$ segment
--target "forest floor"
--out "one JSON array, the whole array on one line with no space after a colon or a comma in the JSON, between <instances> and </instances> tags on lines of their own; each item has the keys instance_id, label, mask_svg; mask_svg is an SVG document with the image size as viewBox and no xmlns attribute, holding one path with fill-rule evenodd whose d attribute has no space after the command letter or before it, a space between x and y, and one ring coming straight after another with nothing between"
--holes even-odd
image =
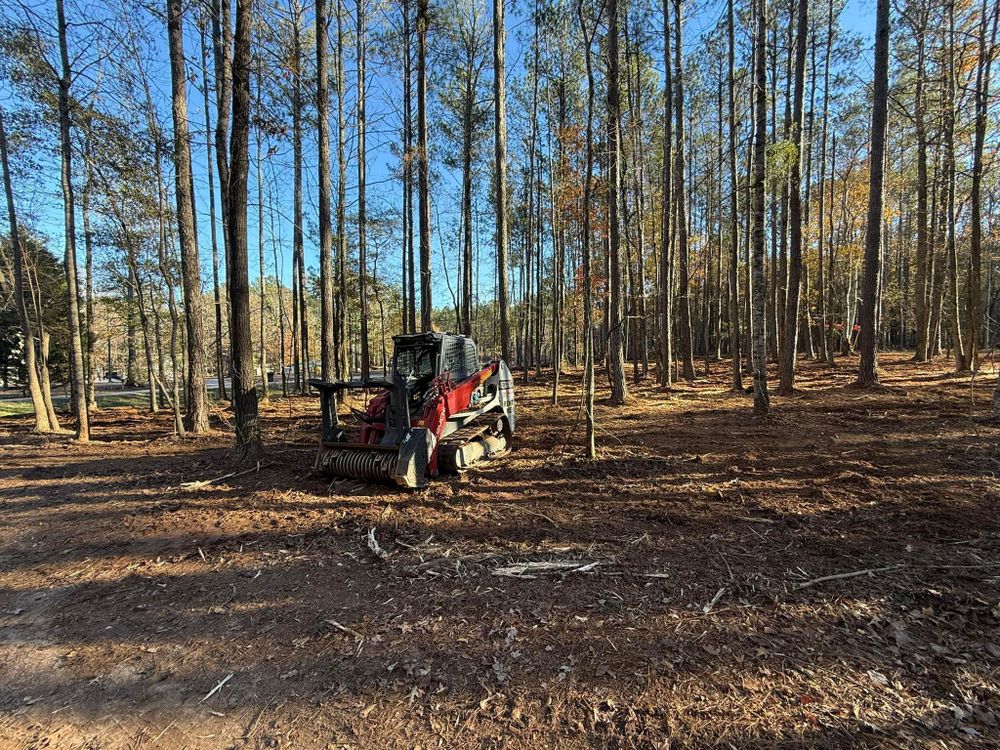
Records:
<instances>
[{"instance_id":1,"label":"forest floor","mask_svg":"<svg viewBox=\"0 0 1000 750\"><path fill-rule=\"evenodd\" d=\"M993 376L951 377L944 362L918 367L899 354L882 357L883 390L851 389L856 361L842 360L835 370L802 361L797 395L773 398L773 416L754 421L749 396L728 392L727 363L714 363L713 376L663 392L647 382L624 409L598 406L600 456L592 463L581 459L577 374L564 376L561 406L550 406L551 380L519 388L517 448L509 457L413 493L326 480L310 475L319 418L315 399L278 400L262 411L268 451L257 470L199 487L184 484L230 473L222 412L218 432L200 439L174 440L168 413L150 416L130 408L101 411L92 422L96 442L86 446L30 435L26 416L0 420L0 748L234 748L861 747L997 748L1000 738L1000 428L986 422ZM561 570L517 572L516 563L563 562ZM371 551L370 533L385 556Z\"/></svg>"}]
</instances>

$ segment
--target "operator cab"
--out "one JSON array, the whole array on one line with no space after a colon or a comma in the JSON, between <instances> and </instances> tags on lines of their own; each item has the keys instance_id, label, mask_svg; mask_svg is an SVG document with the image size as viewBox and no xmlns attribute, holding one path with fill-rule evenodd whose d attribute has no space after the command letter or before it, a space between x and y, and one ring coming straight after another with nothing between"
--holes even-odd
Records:
<instances>
[{"instance_id":1,"label":"operator cab","mask_svg":"<svg viewBox=\"0 0 1000 750\"><path fill-rule=\"evenodd\" d=\"M394 352L392 367L393 382L402 385L411 414L422 412L426 398L435 378L447 373L452 381L461 381L480 369L477 350L474 341L469 337L452 334L431 332L419 334L400 335L393 338Z\"/></svg>"}]
</instances>

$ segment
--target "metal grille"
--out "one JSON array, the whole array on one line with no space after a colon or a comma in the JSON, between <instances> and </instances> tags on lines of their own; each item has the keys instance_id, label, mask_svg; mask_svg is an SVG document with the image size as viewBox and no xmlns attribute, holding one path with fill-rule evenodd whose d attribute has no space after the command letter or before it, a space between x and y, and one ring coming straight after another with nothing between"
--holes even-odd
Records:
<instances>
[{"instance_id":1,"label":"metal grille","mask_svg":"<svg viewBox=\"0 0 1000 750\"><path fill-rule=\"evenodd\" d=\"M453 380L462 380L479 369L479 365L475 343L469 338L462 336L451 336L445 339L443 350L443 371L450 371Z\"/></svg>"}]
</instances>

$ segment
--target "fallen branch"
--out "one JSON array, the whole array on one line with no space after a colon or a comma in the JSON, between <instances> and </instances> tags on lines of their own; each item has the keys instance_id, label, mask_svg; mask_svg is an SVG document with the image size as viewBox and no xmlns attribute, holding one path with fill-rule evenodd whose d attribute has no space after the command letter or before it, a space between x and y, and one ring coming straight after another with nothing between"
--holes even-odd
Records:
<instances>
[{"instance_id":1,"label":"fallen branch","mask_svg":"<svg viewBox=\"0 0 1000 750\"><path fill-rule=\"evenodd\" d=\"M374 526L369 529L367 536L367 545L371 552L381 559L387 560L389 556L387 552L380 547L375 535L375 528Z\"/></svg>"},{"instance_id":2,"label":"fallen branch","mask_svg":"<svg viewBox=\"0 0 1000 750\"><path fill-rule=\"evenodd\" d=\"M476 553L451 557L447 556L436 558L422 562L413 566L414 571L422 570L443 563L452 563L456 564L466 562L474 562L484 560L492 557L496 557L499 553L486 552L488 553Z\"/></svg>"},{"instance_id":3,"label":"fallen branch","mask_svg":"<svg viewBox=\"0 0 1000 750\"><path fill-rule=\"evenodd\" d=\"M176 719L174 719L154 738L151 740L151 744L155 744L176 722Z\"/></svg>"},{"instance_id":4,"label":"fallen branch","mask_svg":"<svg viewBox=\"0 0 1000 750\"><path fill-rule=\"evenodd\" d=\"M203 697L199 702L199 704L204 702L214 695L217 692L234 676L234 673L231 673L224 678Z\"/></svg>"},{"instance_id":5,"label":"fallen branch","mask_svg":"<svg viewBox=\"0 0 1000 750\"><path fill-rule=\"evenodd\" d=\"M259 471L262 463L258 461L255 467L238 472L233 472L211 479L182 483L179 488L188 490L199 489L228 479L235 478Z\"/></svg>"},{"instance_id":6,"label":"fallen branch","mask_svg":"<svg viewBox=\"0 0 1000 750\"><path fill-rule=\"evenodd\" d=\"M269 701L265 706L260 709L253 721L249 724L247 729L243 735L243 740L248 740L256 728L263 715L271 705L272 701Z\"/></svg>"},{"instance_id":7,"label":"fallen branch","mask_svg":"<svg viewBox=\"0 0 1000 750\"><path fill-rule=\"evenodd\" d=\"M801 590L822 583L835 580L841 580L846 579L904 568L909 566L907 563L875 568L871 568L830 575L812 579L796 586L791 590Z\"/></svg>"},{"instance_id":8,"label":"fallen branch","mask_svg":"<svg viewBox=\"0 0 1000 750\"><path fill-rule=\"evenodd\" d=\"M584 562L580 561L541 561L537 562L526 562L497 568L491 571L492 575L498 576L529 579L537 578L536 574L559 573L578 573L589 572L602 563L601 561Z\"/></svg>"},{"instance_id":9,"label":"fallen branch","mask_svg":"<svg viewBox=\"0 0 1000 750\"><path fill-rule=\"evenodd\" d=\"M703 614L709 614L716 604L717 604L724 594L726 590L725 586L719 589L714 596L703 608Z\"/></svg>"},{"instance_id":10,"label":"fallen branch","mask_svg":"<svg viewBox=\"0 0 1000 750\"><path fill-rule=\"evenodd\" d=\"M329 619L325 621L325 622L335 628L347 634L354 636L357 639L362 641L364 637L360 633L341 624L335 620Z\"/></svg>"},{"instance_id":11,"label":"fallen branch","mask_svg":"<svg viewBox=\"0 0 1000 750\"><path fill-rule=\"evenodd\" d=\"M794 587L793 591L804 589L820 583L851 578L905 568L911 568L917 570L970 570L995 567L1000 567L1000 562L984 562L986 563L965 565L957 564L925 564L917 565L905 563L876 568L872 568L825 576L807 581Z\"/></svg>"}]
</instances>

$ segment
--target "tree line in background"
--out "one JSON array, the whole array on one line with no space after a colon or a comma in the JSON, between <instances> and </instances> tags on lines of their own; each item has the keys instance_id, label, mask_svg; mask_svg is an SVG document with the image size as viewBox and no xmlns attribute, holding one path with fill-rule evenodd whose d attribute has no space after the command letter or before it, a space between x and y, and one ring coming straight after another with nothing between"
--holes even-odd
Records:
<instances>
[{"instance_id":1,"label":"tree line in background","mask_svg":"<svg viewBox=\"0 0 1000 750\"><path fill-rule=\"evenodd\" d=\"M26 385L39 431L59 429L52 382L68 381L77 439L86 440L100 376L148 386L150 409L170 408L178 435L208 430L208 378L234 407L238 455L251 458L261 451L258 405L272 371L284 394L307 391L309 378L363 377L387 365L393 333L442 328L476 336L481 348L522 367L525 382L550 368L556 403L561 365L582 366L589 453L594 453L595 367L603 362L611 404L626 402L630 381L691 382L714 366L728 367L736 391L749 373L756 414L769 412L768 361L777 363L777 393L792 394L800 356L825 361L860 351L859 386L877 384L877 351L913 347L917 362L948 354L957 373L977 370L1000 337L1000 275L996 98L991 89L1000 5L982 1L878 0L873 38L860 38L843 23L844 0L725 1L698 8L681 0L536 0L506 8L501 0L440 0L279 2L166 0L166 6L55 3L52 8L7 6L3 14L2 71L9 99L0 112L0 143L9 231L2 242L0 336L3 378ZM64 243L61 268L26 198L53 194L57 162ZM516 11L517 58L509 68L506 13ZM687 15L697 12L698 37L690 41Z\"/></svg>"}]
</instances>

